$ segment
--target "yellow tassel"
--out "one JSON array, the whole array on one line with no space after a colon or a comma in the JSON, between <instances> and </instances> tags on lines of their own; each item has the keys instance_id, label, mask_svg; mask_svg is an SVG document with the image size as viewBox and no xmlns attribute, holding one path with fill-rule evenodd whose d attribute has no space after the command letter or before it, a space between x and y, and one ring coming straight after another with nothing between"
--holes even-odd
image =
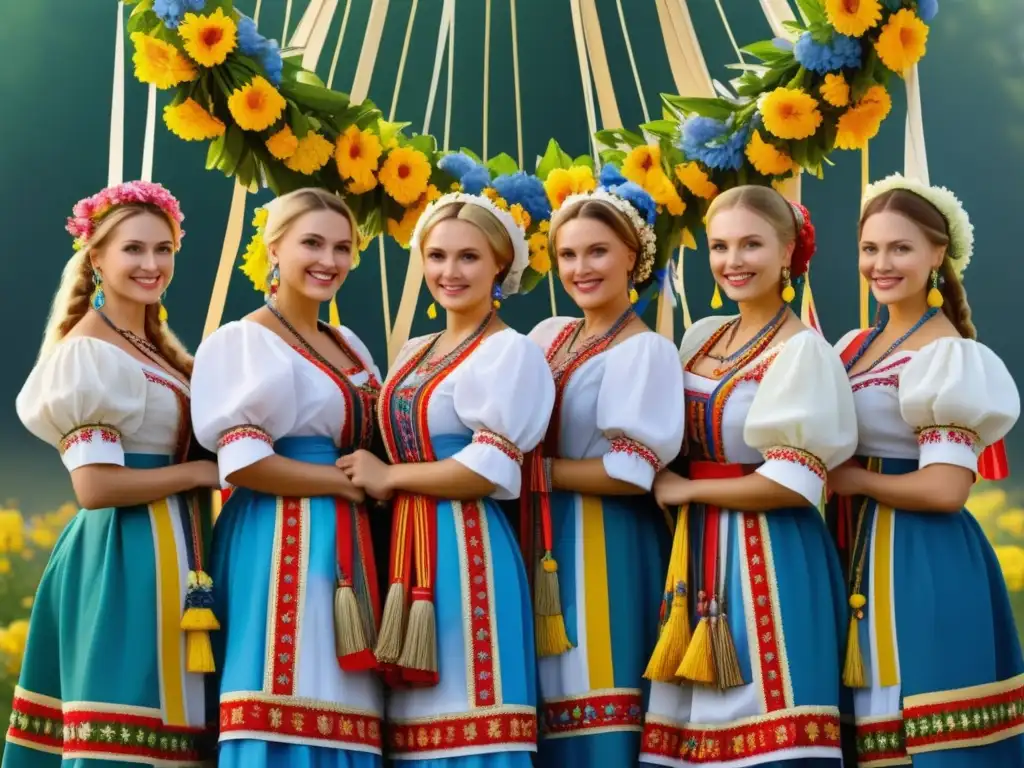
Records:
<instances>
[{"instance_id":1,"label":"yellow tassel","mask_svg":"<svg viewBox=\"0 0 1024 768\"><path fill-rule=\"evenodd\" d=\"M398 665L403 668L434 673L438 671L435 609L433 601L428 599L414 599L410 609L406 635Z\"/></svg>"},{"instance_id":2,"label":"yellow tassel","mask_svg":"<svg viewBox=\"0 0 1024 768\"><path fill-rule=\"evenodd\" d=\"M713 657L718 687L723 690L743 686L744 682L730 626L725 614L721 614L716 618L712 618L711 625Z\"/></svg>"},{"instance_id":3,"label":"yellow tassel","mask_svg":"<svg viewBox=\"0 0 1024 768\"><path fill-rule=\"evenodd\" d=\"M166 325L168 320L169 315L165 305L161 302L159 306L159 313L158 315L160 323Z\"/></svg>"},{"instance_id":4,"label":"yellow tassel","mask_svg":"<svg viewBox=\"0 0 1024 768\"><path fill-rule=\"evenodd\" d=\"M359 653L366 650L369 646L364 631L364 624L355 592L350 584L336 587L334 606L334 615L336 654L339 658Z\"/></svg>"},{"instance_id":5,"label":"yellow tassel","mask_svg":"<svg viewBox=\"0 0 1024 768\"><path fill-rule=\"evenodd\" d=\"M393 664L397 662L402 652L402 646L405 635L405 588L401 582L396 582L391 585L385 601L375 654L379 662L386 664Z\"/></svg>"},{"instance_id":6,"label":"yellow tassel","mask_svg":"<svg viewBox=\"0 0 1024 768\"><path fill-rule=\"evenodd\" d=\"M215 666L209 632L201 631L187 631L186 636L186 667L188 672L195 673L211 673L215 671Z\"/></svg>"},{"instance_id":7,"label":"yellow tassel","mask_svg":"<svg viewBox=\"0 0 1024 768\"><path fill-rule=\"evenodd\" d=\"M711 684L715 683L715 674L711 630L709 623L709 617L700 618L684 657L675 675L697 683Z\"/></svg>"},{"instance_id":8,"label":"yellow tassel","mask_svg":"<svg viewBox=\"0 0 1024 768\"><path fill-rule=\"evenodd\" d=\"M723 304L719 286L716 282L712 298L710 303L710 307L715 310L722 308Z\"/></svg>"},{"instance_id":9,"label":"yellow tassel","mask_svg":"<svg viewBox=\"0 0 1024 768\"><path fill-rule=\"evenodd\" d=\"M795 298L795 290L791 283L787 281L781 292L781 298L787 304L792 302Z\"/></svg>"},{"instance_id":10,"label":"yellow tassel","mask_svg":"<svg viewBox=\"0 0 1024 768\"><path fill-rule=\"evenodd\" d=\"M676 519L665 589L666 601L671 600L668 616L665 620L660 632L657 643L643 676L651 681L672 682L677 679L677 671L682 662L691 641L689 604L685 579L687 578L689 545L688 538L688 507L682 506Z\"/></svg>"},{"instance_id":11,"label":"yellow tassel","mask_svg":"<svg viewBox=\"0 0 1024 768\"><path fill-rule=\"evenodd\" d=\"M572 645L568 638L560 602L560 589L557 570L557 563L548 552L539 562L535 577L535 636L538 656L558 656L571 649Z\"/></svg>"},{"instance_id":12,"label":"yellow tassel","mask_svg":"<svg viewBox=\"0 0 1024 768\"><path fill-rule=\"evenodd\" d=\"M432 320L437 318L437 310L436 303L431 302L426 311L428 318Z\"/></svg>"},{"instance_id":13,"label":"yellow tassel","mask_svg":"<svg viewBox=\"0 0 1024 768\"><path fill-rule=\"evenodd\" d=\"M866 603L866 598L860 594L853 594L848 601L852 610L849 626L846 654L843 672L843 683L850 688L865 688L866 684L863 660L859 644L859 622L863 617L863 609Z\"/></svg>"},{"instance_id":14,"label":"yellow tassel","mask_svg":"<svg viewBox=\"0 0 1024 768\"><path fill-rule=\"evenodd\" d=\"M190 607L185 610L180 623L180 629L191 632L196 631L201 631L205 632L219 630L220 626L212 610L208 608L202 608Z\"/></svg>"},{"instance_id":15,"label":"yellow tassel","mask_svg":"<svg viewBox=\"0 0 1024 768\"><path fill-rule=\"evenodd\" d=\"M944 303L944 298L940 290L936 286L932 286L928 292L927 297L927 303L930 308L941 308Z\"/></svg>"},{"instance_id":16,"label":"yellow tassel","mask_svg":"<svg viewBox=\"0 0 1024 768\"><path fill-rule=\"evenodd\" d=\"M631 304L637 304L639 297L638 293L634 287L631 287L629 293L629 297Z\"/></svg>"},{"instance_id":17,"label":"yellow tassel","mask_svg":"<svg viewBox=\"0 0 1024 768\"><path fill-rule=\"evenodd\" d=\"M339 312L336 297L332 297L329 304L329 322L331 326L336 327L341 325Z\"/></svg>"}]
</instances>

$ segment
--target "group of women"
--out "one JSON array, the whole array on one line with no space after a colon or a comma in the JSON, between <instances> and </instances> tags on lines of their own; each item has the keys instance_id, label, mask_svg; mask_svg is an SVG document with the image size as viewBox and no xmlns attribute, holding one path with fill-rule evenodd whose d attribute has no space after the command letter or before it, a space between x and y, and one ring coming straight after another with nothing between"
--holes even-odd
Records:
<instances>
[{"instance_id":1,"label":"group of women","mask_svg":"<svg viewBox=\"0 0 1024 768\"><path fill-rule=\"evenodd\" d=\"M37 364L16 403L27 429L58 448L83 509L60 537L38 591L2 766L109 765L371 768L390 762L467 768L679 766L1003 766L1024 765L1024 665L998 563L974 519L964 509L982 449L1004 437L1019 415L1019 396L1005 365L976 339L961 280L973 247L971 224L953 195L896 176L868 189L859 226L859 268L884 312L877 326L846 335L834 349L789 309L815 249L809 213L770 188L745 186L721 193L706 212L711 271L740 314L704 318L687 330L680 349L644 325L629 297L653 279L653 206L613 183L568 199L552 214L550 241L559 279L583 317L547 319L525 336L501 322L498 299L515 295L530 256L523 230L499 200L454 191L429 205L412 238L430 293L446 312L445 330L406 342L385 377L355 333L317 319L346 279L358 247L357 223L341 198L320 189L301 189L271 202L263 238L270 257L266 305L209 336L192 359L170 333L161 304L183 233L178 203L159 185L132 181L79 203L68 225L79 246L64 271ZM206 548L204 499L221 486L232 488Z\"/></svg>"}]
</instances>

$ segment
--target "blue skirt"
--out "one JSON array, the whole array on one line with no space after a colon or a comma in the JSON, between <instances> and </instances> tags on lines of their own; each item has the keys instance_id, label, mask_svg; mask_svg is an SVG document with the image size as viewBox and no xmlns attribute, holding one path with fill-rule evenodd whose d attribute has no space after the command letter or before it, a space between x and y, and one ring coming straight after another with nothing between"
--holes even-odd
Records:
<instances>
[{"instance_id":1,"label":"blue skirt","mask_svg":"<svg viewBox=\"0 0 1024 768\"><path fill-rule=\"evenodd\" d=\"M861 546L852 553L855 564L862 559L861 594L866 595L865 619L859 622L859 642L867 687L853 691L859 760L909 757L914 768L998 767L1024 765L1024 664L1009 599L998 561L980 526L967 510L952 514L912 512L885 507L872 500L864 500ZM887 474L904 474L918 470L917 460L882 459L880 470Z\"/></svg>"},{"instance_id":2,"label":"blue skirt","mask_svg":"<svg viewBox=\"0 0 1024 768\"><path fill-rule=\"evenodd\" d=\"M198 766L212 756L213 743L207 724L204 675L186 672L184 633L179 629L189 568L190 524L184 499L173 497L146 505L81 511L67 526L56 543L37 590L21 673L3 757L3 768L94 768L130 764ZM126 454L125 465L134 469L149 469L170 465L170 457L145 454Z\"/></svg>"},{"instance_id":3,"label":"blue skirt","mask_svg":"<svg viewBox=\"0 0 1024 768\"><path fill-rule=\"evenodd\" d=\"M381 765L383 697L380 681L373 672L345 672L336 657L333 608L337 576L337 552L339 508L334 498L283 499L238 488L226 503L214 528L213 579L222 631L217 634L220 731L219 767L224 768L376 768ZM331 466L340 454L330 437L287 437L274 444L277 454L300 461ZM354 586L357 594L367 594L378 588L362 555L370 549L354 527L345 534L354 537Z\"/></svg>"},{"instance_id":4,"label":"blue skirt","mask_svg":"<svg viewBox=\"0 0 1024 768\"><path fill-rule=\"evenodd\" d=\"M597 497L555 492L551 497L554 553L558 566L561 605L572 650L560 655L539 659L542 731L537 764L546 768L585 766L614 768L638 764L643 717L649 686L642 676L657 637L658 613L671 535L665 518L648 497Z\"/></svg>"}]
</instances>

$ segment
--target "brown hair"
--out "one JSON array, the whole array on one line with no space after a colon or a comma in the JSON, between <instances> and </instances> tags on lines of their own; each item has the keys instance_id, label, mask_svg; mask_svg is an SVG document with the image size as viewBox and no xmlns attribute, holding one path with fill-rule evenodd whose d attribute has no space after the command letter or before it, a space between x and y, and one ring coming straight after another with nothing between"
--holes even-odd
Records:
<instances>
[{"instance_id":1,"label":"brown hair","mask_svg":"<svg viewBox=\"0 0 1024 768\"><path fill-rule=\"evenodd\" d=\"M706 213L706 222L710 222L717 213L738 208L749 210L770 224L783 244L795 243L798 233L793 207L785 197L771 187L752 185L743 185L724 191L713 199Z\"/></svg>"},{"instance_id":2,"label":"brown hair","mask_svg":"<svg viewBox=\"0 0 1024 768\"><path fill-rule=\"evenodd\" d=\"M453 202L437 208L423 225L420 238L420 248L425 244L432 229L443 220L459 220L468 222L481 231L493 251L503 277L514 262L514 245L509 232L491 212L475 203Z\"/></svg>"},{"instance_id":3,"label":"brown hair","mask_svg":"<svg viewBox=\"0 0 1024 768\"><path fill-rule=\"evenodd\" d=\"M948 224L941 212L926 199L906 189L893 189L876 196L864 207L859 221L858 238L868 217L886 210L898 214L915 223L930 244L937 247L948 247L950 243ZM948 251L942 260L939 270L943 300L942 310L963 338L973 339L977 336L965 290L953 267Z\"/></svg>"},{"instance_id":4,"label":"brown hair","mask_svg":"<svg viewBox=\"0 0 1024 768\"><path fill-rule=\"evenodd\" d=\"M636 265L643 256L643 246L639 236L626 216L613 205L602 199L582 199L559 210L552 220L549 235L551 251L557 252L556 240L558 231L566 222L577 219L587 219L597 221L609 227L615 234L636 256Z\"/></svg>"},{"instance_id":5,"label":"brown hair","mask_svg":"<svg viewBox=\"0 0 1024 768\"><path fill-rule=\"evenodd\" d=\"M98 223L92 237L73 255L64 268L47 323L40 352L41 357L70 333L85 315L90 306L90 300L95 287L91 254L100 249L120 224L143 213L159 216L167 221L173 234L175 251L180 243L179 227L158 206L147 204L126 204L115 208ZM169 328L160 321L160 303L145 307L145 335L154 344L162 357L178 371L190 377L192 372L193 358Z\"/></svg>"}]
</instances>

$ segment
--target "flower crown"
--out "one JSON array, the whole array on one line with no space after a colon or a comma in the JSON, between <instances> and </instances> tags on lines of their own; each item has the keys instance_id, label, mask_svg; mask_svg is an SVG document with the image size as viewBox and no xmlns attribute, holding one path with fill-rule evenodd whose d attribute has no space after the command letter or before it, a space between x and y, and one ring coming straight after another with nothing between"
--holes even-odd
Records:
<instances>
[{"instance_id":1,"label":"flower crown","mask_svg":"<svg viewBox=\"0 0 1024 768\"><path fill-rule=\"evenodd\" d=\"M862 212L872 200L884 193L899 189L908 191L924 199L937 209L946 221L950 241L947 251L947 256L951 261L955 273L961 280L973 254L974 240L974 228L964 207L955 195L947 188L927 185L897 173L869 185L865 190L862 206Z\"/></svg>"},{"instance_id":2,"label":"flower crown","mask_svg":"<svg viewBox=\"0 0 1024 768\"><path fill-rule=\"evenodd\" d=\"M269 289L270 260L264 237L271 202L262 207L256 208L251 223L255 231L247 246L242 258L240 269L250 280L257 291L267 293Z\"/></svg>"},{"instance_id":3,"label":"flower crown","mask_svg":"<svg viewBox=\"0 0 1024 768\"><path fill-rule=\"evenodd\" d=\"M617 169L610 165L604 165L599 176L600 185L593 191L574 194L567 196L552 217L552 225L556 227L559 214L575 204L592 200L599 200L613 207L626 217L637 236L641 245L633 275L634 282L641 285L651 277L657 250L657 245L654 224L657 214L657 207L653 198L641 187L623 177Z\"/></svg>"},{"instance_id":4,"label":"flower crown","mask_svg":"<svg viewBox=\"0 0 1024 768\"><path fill-rule=\"evenodd\" d=\"M114 209L121 206L133 204L148 204L158 207L173 222L179 244L185 233L180 226L184 218L178 201L168 190L158 183L143 181L131 181L106 188L90 197L85 198L76 203L73 209L72 216L67 219L66 229L75 239L74 244L75 250L81 249L92 237L102 219Z\"/></svg>"},{"instance_id":5,"label":"flower crown","mask_svg":"<svg viewBox=\"0 0 1024 768\"><path fill-rule=\"evenodd\" d=\"M802 277L808 271L811 259L816 251L816 233L808 209L800 203L789 201L791 207L793 211L796 224L796 237L794 251L791 258L790 274L794 278Z\"/></svg>"}]
</instances>

